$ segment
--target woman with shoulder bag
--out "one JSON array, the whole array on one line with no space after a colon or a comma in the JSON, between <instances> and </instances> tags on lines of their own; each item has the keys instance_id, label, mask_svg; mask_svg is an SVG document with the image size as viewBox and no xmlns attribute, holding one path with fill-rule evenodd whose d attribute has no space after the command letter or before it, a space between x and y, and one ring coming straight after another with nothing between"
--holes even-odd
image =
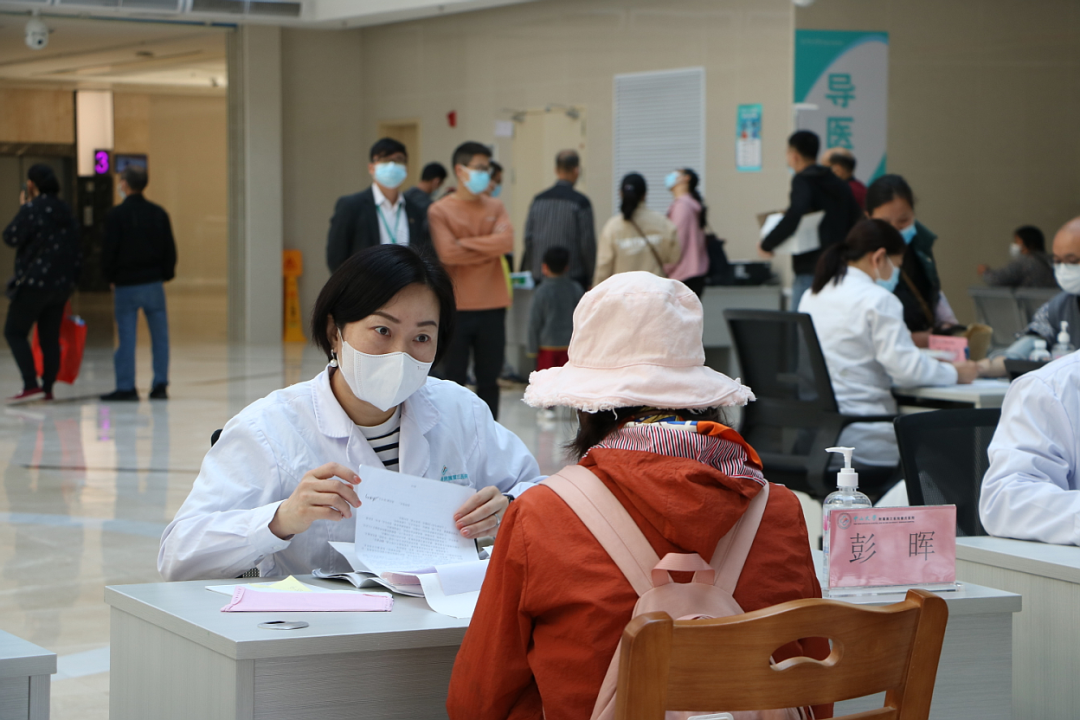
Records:
<instances>
[{"instance_id":1,"label":"woman with shoulder bag","mask_svg":"<svg viewBox=\"0 0 1080 720\"><path fill-rule=\"evenodd\" d=\"M646 182L642 175L631 172L622 179L620 190L621 203L620 212L605 224L597 243L597 259L593 286L597 285L613 275L633 271L646 271L662 277L667 277L665 268L679 262L682 252L678 240L676 227L670 220L645 206Z\"/></svg>"},{"instance_id":2,"label":"woman with shoulder bag","mask_svg":"<svg viewBox=\"0 0 1080 720\"><path fill-rule=\"evenodd\" d=\"M20 195L20 210L3 232L3 243L16 249L15 274L7 283L6 294L10 301L4 332L22 376L24 386L22 392L8 399L9 405L53 398L52 389L60 367L60 331L65 308L81 269L82 255L78 225L74 215L68 205L57 197L60 186L52 167L37 163L29 169L26 187ZM28 336L36 323L43 359L43 369L40 386Z\"/></svg>"}]
</instances>

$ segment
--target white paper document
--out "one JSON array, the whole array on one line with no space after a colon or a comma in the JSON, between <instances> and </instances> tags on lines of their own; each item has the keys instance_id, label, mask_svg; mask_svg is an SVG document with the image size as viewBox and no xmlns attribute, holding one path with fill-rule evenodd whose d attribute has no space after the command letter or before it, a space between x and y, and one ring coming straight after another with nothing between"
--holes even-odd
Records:
<instances>
[{"instance_id":1,"label":"white paper document","mask_svg":"<svg viewBox=\"0 0 1080 720\"><path fill-rule=\"evenodd\" d=\"M479 597L479 590L459 594L449 595L444 592L437 574L420 575L420 580L424 590L424 598L433 611L459 619L468 619L472 617Z\"/></svg>"},{"instance_id":2,"label":"white paper document","mask_svg":"<svg viewBox=\"0 0 1080 720\"><path fill-rule=\"evenodd\" d=\"M819 227L824 215L824 211L816 211L802 216L795 233L775 248L774 253L797 255L820 249ZM783 213L773 213L766 218L761 228L760 236L763 241L780 222L783 217Z\"/></svg>"},{"instance_id":3,"label":"white paper document","mask_svg":"<svg viewBox=\"0 0 1080 720\"><path fill-rule=\"evenodd\" d=\"M365 568L379 576L392 572L411 573L434 566L478 561L478 554L474 540L463 537L456 526L453 515L476 491L472 488L365 466L360 466L358 473L362 480L357 489L361 505L353 511L356 521L355 552L358 560Z\"/></svg>"}]
</instances>

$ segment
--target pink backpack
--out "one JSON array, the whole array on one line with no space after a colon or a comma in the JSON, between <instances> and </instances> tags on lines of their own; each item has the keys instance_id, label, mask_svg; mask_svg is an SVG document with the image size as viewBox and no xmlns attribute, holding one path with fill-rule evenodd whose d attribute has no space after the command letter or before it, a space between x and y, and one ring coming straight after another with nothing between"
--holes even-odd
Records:
<instances>
[{"instance_id":1,"label":"pink backpack","mask_svg":"<svg viewBox=\"0 0 1080 720\"><path fill-rule=\"evenodd\" d=\"M748 509L728 534L719 541L710 566L697 553L685 554L669 553L661 560L622 504L592 472L580 466L569 466L543 482L563 499L595 537L640 596L633 610L633 617L649 612L664 611L676 619L720 618L744 613L732 596L760 523L769 495L768 485L751 501ZM799 708L748 712L724 713L717 711L685 712L667 711L666 720L682 720L704 716L714 720L806 720L808 716ZM613 720L615 711L615 698L622 641L611 660L592 713L591 720ZM674 583L669 575L671 571L695 573L691 583Z\"/></svg>"}]
</instances>

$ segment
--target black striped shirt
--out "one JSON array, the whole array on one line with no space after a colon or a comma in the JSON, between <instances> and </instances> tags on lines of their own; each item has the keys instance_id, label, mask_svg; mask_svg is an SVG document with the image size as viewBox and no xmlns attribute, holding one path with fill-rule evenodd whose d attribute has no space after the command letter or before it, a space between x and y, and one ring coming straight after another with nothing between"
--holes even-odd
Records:
<instances>
[{"instance_id":1,"label":"black striped shirt","mask_svg":"<svg viewBox=\"0 0 1080 720\"><path fill-rule=\"evenodd\" d=\"M401 413L400 406L388 421L380 425L372 427L357 426L387 470L397 471L399 467L399 454Z\"/></svg>"}]
</instances>

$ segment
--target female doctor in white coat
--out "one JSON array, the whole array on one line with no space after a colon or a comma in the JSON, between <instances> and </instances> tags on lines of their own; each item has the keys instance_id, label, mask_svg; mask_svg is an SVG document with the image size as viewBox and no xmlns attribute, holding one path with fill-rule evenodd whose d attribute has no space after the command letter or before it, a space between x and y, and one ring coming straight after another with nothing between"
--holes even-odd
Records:
<instances>
[{"instance_id":1,"label":"female doctor in white coat","mask_svg":"<svg viewBox=\"0 0 1080 720\"><path fill-rule=\"evenodd\" d=\"M373 466L477 488L477 492L454 516L461 534L471 538L493 534L510 499L539 479L539 466L519 438L495 422L486 404L457 384L428 377L428 371L448 347L456 313L452 283L438 261L401 246L382 245L355 254L335 272L321 292L312 316L312 336L331 362L316 378L275 392L245 408L225 426L219 440L206 455L191 493L162 537L157 568L167 580L235 577L255 567L263 577L310 572L314 569L349 570L346 562L328 543L354 540L359 465Z\"/></svg>"},{"instance_id":2,"label":"female doctor in white coat","mask_svg":"<svg viewBox=\"0 0 1080 720\"><path fill-rule=\"evenodd\" d=\"M978 373L975 362L943 363L919 352L903 318L903 304L893 293L898 282L906 244L900 232L883 220L864 219L854 226L844 241L828 247L819 261L811 291L803 295L798 311L812 316L841 414L870 415L896 414L898 408L891 392L892 387L938 386L972 382ZM855 448L855 458L861 465L896 466L900 461L894 430L890 423L851 424L843 432L838 444Z\"/></svg>"}]
</instances>

